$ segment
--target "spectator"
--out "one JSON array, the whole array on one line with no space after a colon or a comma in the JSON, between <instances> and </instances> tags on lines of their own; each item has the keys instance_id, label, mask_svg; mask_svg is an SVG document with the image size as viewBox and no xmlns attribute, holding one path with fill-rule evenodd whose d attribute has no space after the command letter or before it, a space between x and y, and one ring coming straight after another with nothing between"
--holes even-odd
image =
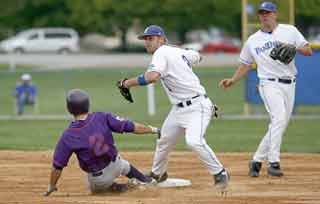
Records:
<instances>
[{"instance_id":1,"label":"spectator","mask_svg":"<svg viewBox=\"0 0 320 204\"><path fill-rule=\"evenodd\" d=\"M17 114L20 115L22 115L24 111L24 106L27 105L34 105L36 101L37 92L37 88L31 81L31 75L29 74L23 74L21 77L21 82L18 82L15 88L14 96L16 99Z\"/></svg>"}]
</instances>

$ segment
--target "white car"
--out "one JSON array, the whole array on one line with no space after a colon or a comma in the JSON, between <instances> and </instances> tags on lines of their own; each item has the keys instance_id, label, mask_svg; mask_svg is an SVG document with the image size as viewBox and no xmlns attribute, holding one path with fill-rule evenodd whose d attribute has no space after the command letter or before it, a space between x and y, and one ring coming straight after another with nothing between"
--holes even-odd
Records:
<instances>
[{"instance_id":1,"label":"white car","mask_svg":"<svg viewBox=\"0 0 320 204\"><path fill-rule=\"evenodd\" d=\"M5 40L0 42L0 50L7 52L21 53L28 52L47 52L66 53L75 52L79 51L79 38L78 34L74 29L68 28L38 28L34 29L31 29L21 32L14 36Z\"/></svg>"},{"instance_id":2,"label":"white car","mask_svg":"<svg viewBox=\"0 0 320 204\"><path fill-rule=\"evenodd\" d=\"M197 51L201 51L203 47L203 45L204 44L195 42L193 43L188 43L181 45L182 48L187 49L192 49Z\"/></svg>"}]
</instances>

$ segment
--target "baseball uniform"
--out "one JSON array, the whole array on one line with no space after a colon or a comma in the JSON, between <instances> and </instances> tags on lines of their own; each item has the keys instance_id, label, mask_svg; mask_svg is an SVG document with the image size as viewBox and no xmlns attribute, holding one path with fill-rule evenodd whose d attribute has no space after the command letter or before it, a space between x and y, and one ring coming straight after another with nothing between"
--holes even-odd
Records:
<instances>
[{"instance_id":1,"label":"baseball uniform","mask_svg":"<svg viewBox=\"0 0 320 204\"><path fill-rule=\"evenodd\" d=\"M157 140L156 149L153 162L152 172L158 175L164 174L167 170L169 153L176 143L178 139L184 135L187 144L198 156L205 165L211 174L215 175L224 170L222 165L212 150L206 142L205 137L205 133L211 119L212 115L213 104L206 94L205 88L200 84L200 80L192 70L192 65L198 63L201 59L198 52L191 50L187 50L167 45L161 45L154 53L150 64L146 72L154 71L160 73L162 85L166 92L172 105L171 110L164 122L161 131L161 137Z\"/></svg>"},{"instance_id":2,"label":"baseball uniform","mask_svg":"<svg viewBox=\"0 0 320 204\"><path fill-rule=\"evenodd\" d=\"M96 112L88 114L85 120L76 120L70 123L69 127L64 131L57 144L55 149L53 161L53 166L60 170L66 166L67 166L69 159L73 153L75 153L79 162L80 168L88 174L89 189L93 192L98 192L104 190L112 184L115 178L121 175L127 175L130 170L130 164L119 155L113 137L112 132L122 133L125 132L134 132L134 125L132 121L122 119L119 117L107 112Z\"/></svg>"},{"instance_id":3,"label":"baseball uniform","mask_svg":"<svg viewBox=\"0 0 320 204\"><path fill-rule=\"evenodd\" d=\"M265 158L271 163L280 162L280 148L283 134L289 122L292 112L294 104L296 80L297 70L294 61L286 65L278 61L273 60L270 56L271 50L281 42L291 44L297 47L305 46L308 43L294 25L278 24L276 28L271 32L258 31L249 37L240 54L240 62L244 64L251 64L255 62L257 66L258 77L260 81L259 86L259 92L271 119L268 130L261 142L253 158L254 161L262 162Z\"/></svg>"}]
</instances>

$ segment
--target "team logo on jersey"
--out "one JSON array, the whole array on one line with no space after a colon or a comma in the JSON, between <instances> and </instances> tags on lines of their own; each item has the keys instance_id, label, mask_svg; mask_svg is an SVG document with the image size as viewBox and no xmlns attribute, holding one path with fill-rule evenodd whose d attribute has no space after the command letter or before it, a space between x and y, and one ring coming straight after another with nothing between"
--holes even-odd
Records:
<instances>
[{"instance_id":1,"label":"team logo on jersey","mask_svg":"<svg viewBox=\"0 0 320 204\"><path fill-rule=\"evenodd\" d=\"M257 55L259 55L259 54L268 50L272 48L276 47L281 43L278 41L269 41L267 42L263 45L264 46L254 48L255 50Z\"/></svg>"}]
</instances>

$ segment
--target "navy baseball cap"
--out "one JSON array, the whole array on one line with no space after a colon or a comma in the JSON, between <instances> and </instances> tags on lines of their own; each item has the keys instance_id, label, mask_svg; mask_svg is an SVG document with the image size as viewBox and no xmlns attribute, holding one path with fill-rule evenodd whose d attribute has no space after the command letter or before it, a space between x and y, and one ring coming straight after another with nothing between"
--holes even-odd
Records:
<instances>
[{"instance_id":1,"label":"navy baseball cap","mask_svg":"<svg viewBox=\"0 0 320 204\"><path fill-rule=\"evenodd\" d=\"M145 36L165 36L164 30L159 26L155 25L151 25L147 27L144 31L144 33L138 36L138 39L143 40Z\"/></svg>"},{"instance_id":2,"label":"navy baseball cap","mask_svg":"<svg viewBox=\"0 0 320 204\"><path fill-rule=\"evenodd\" d=\"M277 12L277 8L276 4L275 4L271 2L263 2L260 6L258 10L258 12L265 11L273 12Z\"/></svg>"}]
</instances>

